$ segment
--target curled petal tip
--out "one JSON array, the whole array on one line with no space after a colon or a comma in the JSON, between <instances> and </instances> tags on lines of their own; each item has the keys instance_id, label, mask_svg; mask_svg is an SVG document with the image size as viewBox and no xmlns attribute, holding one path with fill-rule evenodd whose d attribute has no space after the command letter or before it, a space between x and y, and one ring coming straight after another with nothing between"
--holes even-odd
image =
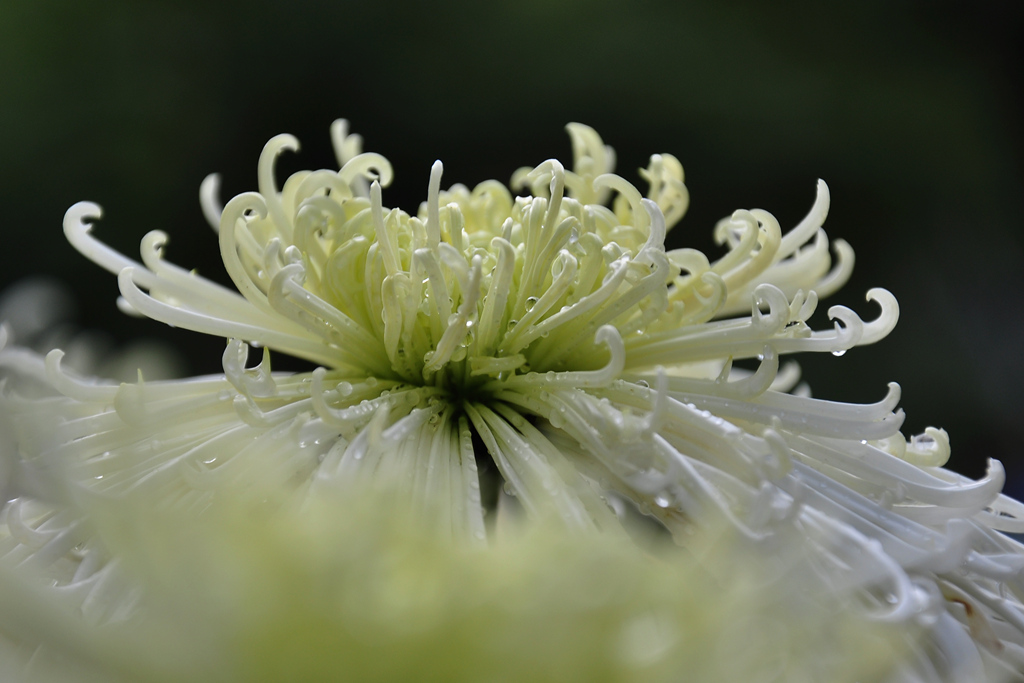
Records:
<instances>
[{"instance_id":1,"label":"curled petal tip","mask_svg":"<svg viewBox=\"0 0 1024 683\"><path fill-rule=\"evenodd\" d=\"M987 461L986 472L986 476L995 477L999 477L1005 479L1005 469L1000 460L993 458L989 458Z\"/></svg>"},{"instance_id":2,"label":"curled petal tip","mask_svg":"<svg viewBox=\"0 0 1024 683\"><path fill-rule=\"evenodd\" d=\"M214 172L207 175L200 184L200 193L203 194L206 192L216 193L220 186L221 178L219 173Z\"/></svg>"},{"instance_id":3,"label":"curled petal tip","mask_svg":"<svg viewBox=\"0 0 1024 683\"><path fill-rule=\"evenodd\" d=\"M125 283L132 283L133 286L133 276L135 272L135 268L130 266L122 268L118 275L118 283L123 292Z\"/></svg>"},{"instance_id":4,"label":"curled petal tip","mask_svg":"<svg viewBox=\"0 0 1024 683\"><path fill-rule=\"evenodd\" d=\"M219 230L220 220L223 210L218 198L221 184L220 174L212 173L205 177L200 186L200 203L203 214L208 223L215 231Z\"/></svg>"},{"instance_id":5,"label":"curled petal tip","mask_svg":"<svg viewBox=\"0 0 1024 683\"><path fill-rule=\"evenodd\" d=\"M899 307L897 299L888 290L881 288L872 288L867 292L866 299L878 303L882 310L877 319L866 324L860 345L872 344L884 338L894 330L899 318Z\"/></svg>"},{"instance_id":6,"label":"curled petal tip","mask_svg":"<svg viewBox=\"0 0 1024 683\"><path fill-rule=\"evenodd\" d=\"M650 234L644 248L659 248L664 249L664 244L667 231L666 223L663 212L656 202L647 198L642 198L641 203L646 210L650 219Z\"/></svg>"},{"instance_id":7,"label":"curled petal tip","mask_svg":"<svg viewBox=\"0 0 1024 683\"><path fill-rule=\"evenodd\" d=\"M298 151L300 148L300 142L295 136L287 133L283 133L275 136L266 143L265 149L271 149L276 152L283 151Z\"/></svg>"},{"instance_id":8,"label":"curled petal tip","mask_svg":"<svg viewBox=\"0 0 1024 683\"><path fill-rule=\"evenodd\" d=\"M80 201L71 206L65 214L64 221L64 226L65 232L72 230L83 230L88 231L91 227L92 222L102 217L102 209L98 204L86 201Z\"/></svg>"},{"instance_id":9,"label":"curled petal tip","mask_svg":"<svg viewBox=\"0 0 1024 683\"><path fill-rule=\"evenodd\" d=\"M888 387L888 391L887 395L883 401L886 406L891 406L890 410L894 409L898 404L901 398L901 394L902 390L900 385L895 382L889 382L887 386Z\"/></svg>"},{"instance_id":10,"label":"curled petal tip","mask_svg":"<svg viewBox=\"0 0 1024 683\"><path fill-rule=\"evenodd\" d=\"M252 192L248 192L238 195L230 200L224 209L221 221L221 229L224 230L224 221L223 216L227 216L232 222L251 213L256 214L259 218L264 219L268 217L268 208L266 202L259 193Z\"/></svg>"},{"instance_id":11,"label":"curled petal tip","mask_svg":"<svg viewBox=\"0 0 1024 683\"><path fill-rule=\"evenodd\" d=\"M877 287L869 289L866 295L866 300L871 301L876 301L889 303L890 301L892 306L895 306L898 313L898 304L896 298L889 291L884 288Z\"/></svg>"},{"instance_id":12,"label":"curled petal tip","mask_svg":"<svg viewBox=\"0 0 1024 683\"><path fill-rule=\"evenodd\" d=\"M116 303L117 308L121 313L132 317L143 318L146 316L129 303L127 299L122 296L118 296Z\"/></svg>"}]
</instances>

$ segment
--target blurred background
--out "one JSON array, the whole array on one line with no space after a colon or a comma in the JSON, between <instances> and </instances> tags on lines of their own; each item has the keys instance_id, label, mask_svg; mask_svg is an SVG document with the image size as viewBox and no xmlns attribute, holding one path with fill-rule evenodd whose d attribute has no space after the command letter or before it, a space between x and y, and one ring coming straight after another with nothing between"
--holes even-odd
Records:
<instances>
[{"instance_id":1,"label":"blurred background","mask_svg":"<svg viewBox=\"0 0 1024 683\"><path fill-rule=\"evenodd\" d=\"M774 2L550 0L432 3L299 0L279 2L3 0L0 4L0 195L4 235L0 253L0 290L29 276L50 275L73 288L79 328L105 331L104 343L115 351L141 339L177 350L181 374L219 372L223 341L126 317L116 310L116 279L77 254L63 239L60 222L67 207L79 200L96 201L106 211L94 234L134 258L142 235L156 228L170 233L169 259L224 282L215 236L202 219L197 187L209 172L222 172L222 199L256 187L256 162L264 141L281 131L298 135L304 149L281 160L281 172L334 165L327 128L335 117L347 117L369 150L389 157L398 175L384 202L413 212L424 197L431 162L445 160L445 184L507 178L518 167L572 154L563 124L575 120L594 126L618 152L620 174L633 181L651 153L670 152L683 162L692 199L689 213L669 237L673 246L696 246L715 256L711 227L737 208L764 208L790 228L810 209L817 177L827 180L833 198L826 231L853 244L858 262L851 282L833 299L872 319L878 310L863 297L870 286L888 287L901 301L901 323L888 340L844 355L799 358L816 396L853 401L878 401L891 380L902 384L907 435L936 424L951 433L953 468L978 477L988 457L1003 459L1009 473L1008 493L1024 496L1024 313L1022 56L1015 42L1024 27L1024 5L1018 1L872 0L844 3L779 0Z\"/></svg>"}]
</instances>

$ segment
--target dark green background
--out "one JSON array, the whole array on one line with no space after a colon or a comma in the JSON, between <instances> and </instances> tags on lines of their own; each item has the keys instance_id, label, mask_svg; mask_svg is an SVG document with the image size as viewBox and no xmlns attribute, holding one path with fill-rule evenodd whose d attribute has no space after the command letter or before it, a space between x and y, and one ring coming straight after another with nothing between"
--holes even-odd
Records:
<instances>
[{"instance_id":1,"label":"dark green background","mask_svg":"<svg viewBox=\"0 0 1024 683\"><path fill-rule=\"evenodd\" d=\"M279 132L294 132L304 143L302 155L285 158L283 171L333 164L327 128L334 117L347 116L371 149L392 159L398 177L385 202L413 210L424 196L431 161L445 160L445 183L508 177L516 167L571 153L562 126L573 119L595 126L620 155L620 172L631 180L652 152L671 152L683 160L692 197L691 211L670 239L712 251L711 227L735 208L765 208L792 226L812 204L816 177L826 178L833 194L828 233L852 242L858 258L853 280L834 301L874 317L862 294L873 285L891 289L902 303L901 325L885 342L846 354L801 360L817 396L863 401L879 400L889 379L903 384L908 434L934 423L952 433L953 466L977 476L987 456L1005 460L1016 495L1024 494L1024 360L1022 199L1021 54L1014 46L1024 19L1021 2L848 2L596 2L523 0L517 3L259 2L68 2L5 0L0 5L0 194L3 210L0 286L32 273L53 273L74 287L81 300L80 324L110 330L120 341L143 335L164 337L187 353L192 372L215 372L224 342L125 318L115 310L116 281L76 254L61 238L62 213L74 200L93 199L107 210L96 234L133 256L144 232L158 228L171 233L170 259L222 279L214 236L201 219L196 190L205 173L222 171L226 196L255 187L255 163L264 140Z\"/></svg>"}]
</instances>

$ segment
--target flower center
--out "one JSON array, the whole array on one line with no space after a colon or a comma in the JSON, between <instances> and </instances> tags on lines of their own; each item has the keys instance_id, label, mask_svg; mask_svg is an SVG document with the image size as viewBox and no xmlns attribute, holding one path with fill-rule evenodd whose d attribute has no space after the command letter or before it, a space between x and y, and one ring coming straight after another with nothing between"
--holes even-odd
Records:
<instances>
[{"instance_id":1,"label":"flower center","mask_svg":"<svg viewBox=\"0 0 1024 683\"><path fill-rule=\"evenodd\" d=\"M373 182L367 198L330 194L306 199L295 220L295 250L281 252L269 293L298 307L292 319L323 324L324 335L337 352L336 369L359 365L372 376L440 390L454 396L478 396L531 373L594 371L609 364L609 347L621 348L621 330L616 326L599 335L601 326L628 319L629 332L640 332L669 308L666 287L677 274L661 250L665 223L657 207L624 181L613 176L605 185L614 185L627 200L618 214L564 195L568 175L557 161L548 161L525 176L537 195L513 199L501 185L485 183L471 192L461 185L441 193L442 164L437 161L432 168L427 201L417 216L382 207L380 184Z\"/></svg>"}]
</instances>

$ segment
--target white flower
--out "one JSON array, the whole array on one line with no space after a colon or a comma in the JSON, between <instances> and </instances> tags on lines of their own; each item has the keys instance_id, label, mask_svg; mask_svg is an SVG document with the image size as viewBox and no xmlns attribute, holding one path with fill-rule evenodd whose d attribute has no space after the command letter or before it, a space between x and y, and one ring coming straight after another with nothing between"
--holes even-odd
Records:
<instances>
[{"instance_id":1,"label":"white flower","mask_svg":"<svg viewBox=\"0 0 1024 683\"><path fill-rule=\"evenodd\" d=\"M614 155L591 128L572 123L573 171L552 159L512 177L531 194L515 198L497 181L442 190L442 164L431 167L426 200L415 217L381 203L393 170L380 155L360 153L361 141L340 121L331 128L341 171L296 172L278 190L274 178L275 159L299 143L285 134L269 141L259 161L259 192L244 193L218 209L215 175L205 180L200 194L237 293L162 260L166 235L154 230L143 239L141 265L98 242L89 232L100 208L83 202L68 210L64 231L75 248L119 277L122 308L176 326L227 338L223 377L116 385L85 380L62 369L60 350L40 359L13 348L0 352L0 362L18 382L3 396L3 411L19 450L15 483L22 495L4 509L3 562L36 566L92 620L106 621L131 615L137 595L118 567L118 557L93 533L95 501L144 500L163 510L200 510L242 493L290 509L338 492L394 488L455 543L486 544L518 510L578 533L618 535L638 512L658 520L681 544L696 530L726 526L761 558L800 556L838 596L856 596L869 619L921 626L927 640L891 675L909 680L971 680L1024 667L1024 552L1000 531L1024 532L1024 507L999 495L1005 476L997 461L977 483L942 468L950 452L946 432L931 428L908 440L902 435L897 384L877 404L857 405L811 399L795 365L779 366L782 353L845 351L883 339L897 323L898 303L885 289L867 292L882 312L870 323L842 305L828 309L834 328L816 332L806 324L819 300L844 284L852 268L852 250L836 240L834 267L823 225L830 199L823 181L809 216L786 234L765 210L738 211L715 226L715 236L729 251L714 263L696 249L664 250L665 233L687 210L682 166L672 155L653 155L646 170L647 196L612 171ZM270 348L322 366L310 374L270 373ZM16 387L31 383L51 386L58 395L33 399ZM264 348L261 364L246 368L249 345ZM732 366L756 358L756 371Z\"/></svg>"}]
</instances>

